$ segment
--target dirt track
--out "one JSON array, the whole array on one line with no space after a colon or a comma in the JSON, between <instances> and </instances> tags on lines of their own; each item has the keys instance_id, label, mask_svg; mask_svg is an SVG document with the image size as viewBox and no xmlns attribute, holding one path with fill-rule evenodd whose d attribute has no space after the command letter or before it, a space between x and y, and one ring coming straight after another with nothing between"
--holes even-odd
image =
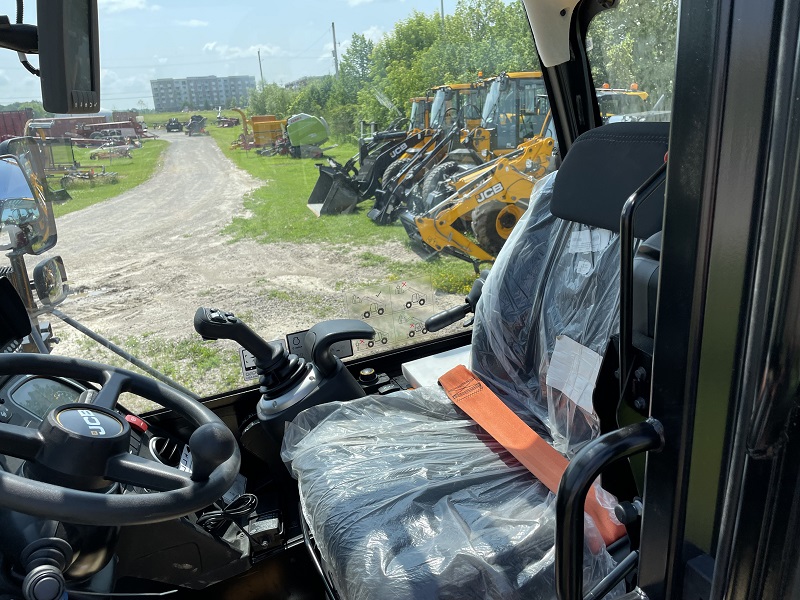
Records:
<instances>
[{"instance_id":1,"label":"dirt track","mask_svg":"<svg viewBox=\"0 0 800 600\"><path fill-rule=\"evenodd\" d=\"M234 216L246 214L242 201L247 193L265 183L234 166L218 149L213 139L166 133L163 137L171 142L164 155L163 163L149 181L113 199L58 219L59 240L54 252L63 256L73 294L63 305L63 310L109 338L123 342L128 336L155 334L168 340L193 336L192 319L197 306L206 305L229 309L247 317L252 327L270 340L302 327L316 320L341 316L342 292L335 289L336 284L355 287L383 275L379 270L358 268L351 257L362 249L331 251L315 246L284 243L264 244L246 240L233 243L221 232ZM400 243L381 246L381 253L400 260L415 260L415 256Z\"/></svg>"}]
</instances>

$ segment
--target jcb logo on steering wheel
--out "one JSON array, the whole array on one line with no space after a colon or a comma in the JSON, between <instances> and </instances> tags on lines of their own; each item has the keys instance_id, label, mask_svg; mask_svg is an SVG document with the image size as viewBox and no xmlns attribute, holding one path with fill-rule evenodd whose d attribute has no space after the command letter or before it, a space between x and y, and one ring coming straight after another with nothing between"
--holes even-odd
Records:
<instances>
[{"instance_id":1,"label":"jcb logo on steering wheel","mask_svg":"<svg viewBox=\"0 0 800 600\"><path fill-rule=\"evenodd\" d=\"M477 202L480 203L502 192L504 188L502 183L498 183L490 188L480 193L477 197Z\"/></svg>"},{"instance_id":2,"label":"jcb logo on steering wheel","mask_svg":"<svg viewBox=\"0 0 800 600\"><path fill-rule=\"evenodd\" d=\"M88 427L88 428L92 436L104 436L106 433L105 429L101 426L100 421L91 410L78 410L79 414Z\"/></svg>"}]
</instances>

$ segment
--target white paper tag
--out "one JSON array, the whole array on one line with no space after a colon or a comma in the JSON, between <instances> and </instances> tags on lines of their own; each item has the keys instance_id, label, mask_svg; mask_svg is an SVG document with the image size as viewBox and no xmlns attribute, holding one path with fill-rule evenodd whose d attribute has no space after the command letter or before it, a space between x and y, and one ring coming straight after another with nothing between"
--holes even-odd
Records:
<instances>
[{"instance_id":1,"label":"white paper tag","mask_svg":"<svg viewBox=\"0 0 800 600\"><path fill-rule=\"evenodd\" d=\"M591 414L593 414L592 395L600 368L602 358L599 354L564 335L556 337L556 344L550 362L546 377L546 385L562 392L577 405Z\"/></svg>"},{"instance_id":2,"label":"white paper tag","mask_svg":"<svg viewBox=\"0 0 800 600\"><path fill-rule=\"evenodd\" d=\"M568 252L573 254L580 253L598 252L603 250L610 244L612 232L604 229L592 228L581 228L580 230L571 232L568 248Z\"/></svg>"},{"instance_id":3,"label":"white paper tag","mask_svg":"<svg viewBox=\"0 0 800 600\"><path fill-rule=\"evenodd\" d=\"M576 273L583 276L586 276L592 273L594 269L592 264L590 261L581 259L576 262L575 269Z\"/></svg>"}]
</instances>

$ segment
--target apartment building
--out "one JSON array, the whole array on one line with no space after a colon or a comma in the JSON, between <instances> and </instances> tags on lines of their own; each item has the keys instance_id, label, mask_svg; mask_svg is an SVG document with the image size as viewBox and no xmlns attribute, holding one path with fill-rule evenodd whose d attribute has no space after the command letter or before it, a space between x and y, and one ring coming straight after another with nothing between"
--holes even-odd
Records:
<instances>
[{"instance_id":1,"label":"apartment building","mask_svg":"<svg viewBox=\"0 0 800 600\"><path fill-rule=\"evenodd\" d=\"M191 77L180 79L171 78L150 80L154 106L157 112L179 111L186 107L192 110L210 109L220 106L227 107L231 98L238 104L244 104L250 89L256 88L255 76L239 76L219 77L218 76Z\"/></svg>"}]
</instances>

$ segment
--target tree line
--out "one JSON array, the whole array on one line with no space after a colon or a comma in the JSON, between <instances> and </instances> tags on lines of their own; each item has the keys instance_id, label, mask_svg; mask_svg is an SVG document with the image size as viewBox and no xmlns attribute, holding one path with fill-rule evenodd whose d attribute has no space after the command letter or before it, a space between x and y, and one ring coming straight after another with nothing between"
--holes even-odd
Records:
<instances>
[{"instance_id":1,"label":"tree line","mask_svg":"<svg viewBox=\"0 0 800 600\"><path fill-rule=\"evenodd\" d=\"M406 18L395 23L391 31L376 43L361 34L354 34L340 60L339 74L305 78L289 87L275 83L261 83L245 97L229 101L228 108L247 105L250 115L271 114L283 118L302 112L327 118L335 138L343 141L356 135L360 120L386 125L401 113L407 117L410 98L424 95L431 87L448 83L477 81L479 74L490 76L506 71L539 70L539 64L524 8L520 0L459 0L453 14L413 12ZM603 12L592 21L587 38L588 56L596 86L607 83L614 88L628 88L633 82L649 94L649 106L666 110L670 108L674 64L677 0L623 0L616 9ZM38 101L5 105L0 111L30 106L37 117L49 115ZM147 112L140 101L140 112Z\"/></svg>"},{"instance_id":2,"label":"tree line","mask_svg":"<svg viewBox=\"0 0 800 600\"><path fill-rule=\"evenodd\" d=\"M335 137L345 139L354 135L361 120L385 125L398 116L392 105L407 116L410 98L424 95L433 86L449 83L476 81L481 73L487 77L506 71L540 70L526 15L521 0L459 0L453 14L442 16L437 12L426 13L417 11L395 24L392 30L376 43L359 34L354 34L340 61L339 75L308 78L295 88L272 83L261 84L249 94L250 114L273 114L283 118L302 112L327 118ZM634 83L649 94L651 107L661 95L671 97L674 61L677 0L627 0L619 4L620 8L603 13L592 21L587 42L593 75L597 86L607 83L613 88L628 88ZM669 109L669 102L663 102L657 107Z\"/></svg>"},{"instance_id":3,"label":"tree line","mask_svg":"<svg viewBox=\"0 0 800 600\"><path fill-rule=\"evenodd\" d=\"M338 76L330 75L307 79L302 86L291 88L274 83L261 84L250 93L249 110L252 114L273 114L283 117L303 112L324 117L329 121L334 136L341 139L354 135L361 120L385 125L398 116L393 105L404 115L408 114L410 98L424 95L433 86L449 83L477 81L480 72L487 76L506 71L537 70L538 63L523 6L519 1L508 3L498 0L459 0L454 13L442 18L439 12L426 13L415 11L408 17L394 24L394 28L376 43L360 34L354 34L347 49L341 57Z\"/></svg>"}]
</instances>

